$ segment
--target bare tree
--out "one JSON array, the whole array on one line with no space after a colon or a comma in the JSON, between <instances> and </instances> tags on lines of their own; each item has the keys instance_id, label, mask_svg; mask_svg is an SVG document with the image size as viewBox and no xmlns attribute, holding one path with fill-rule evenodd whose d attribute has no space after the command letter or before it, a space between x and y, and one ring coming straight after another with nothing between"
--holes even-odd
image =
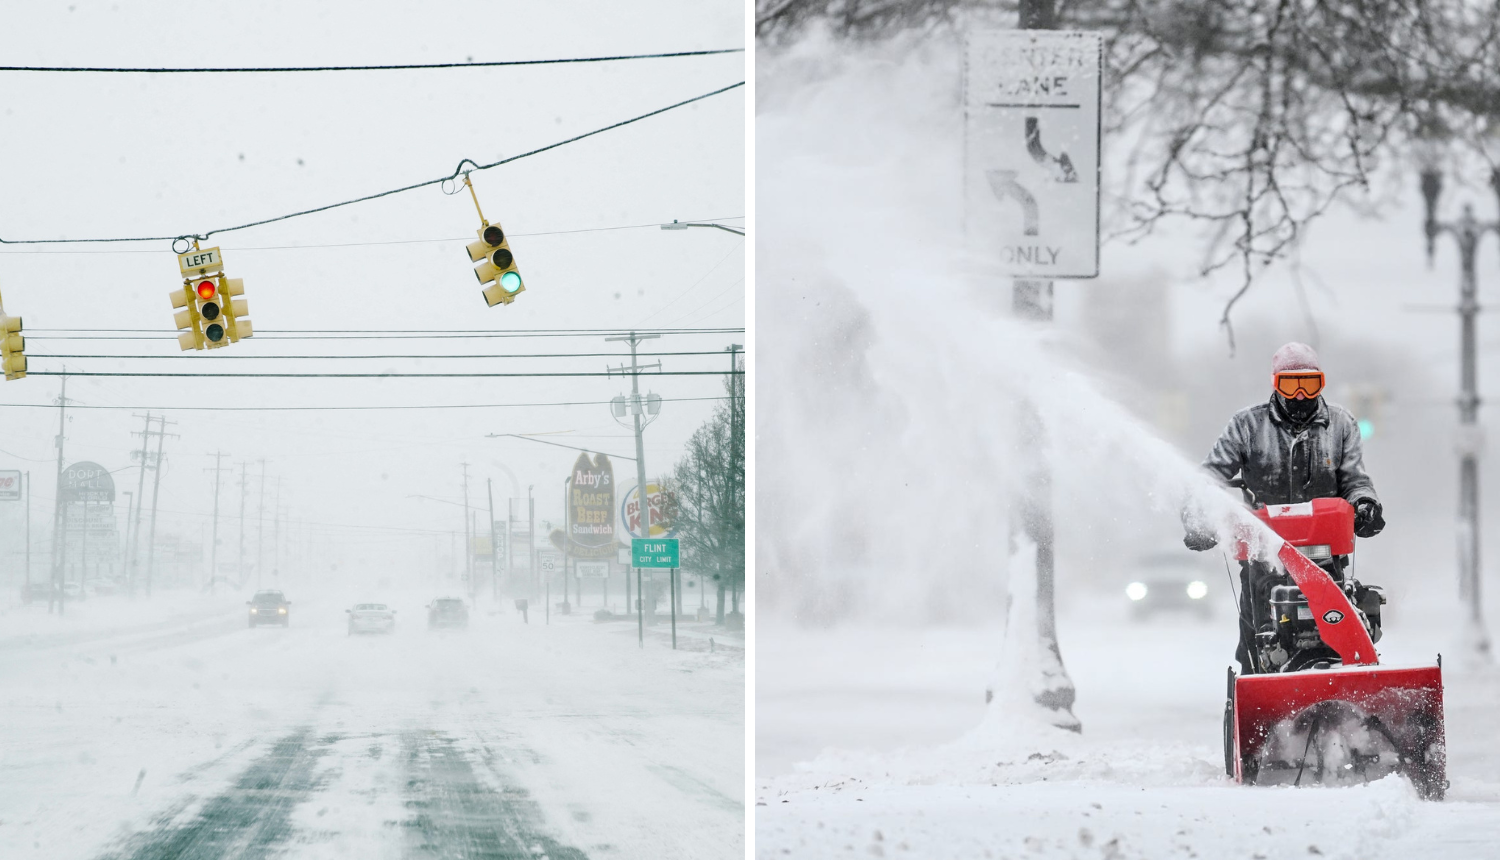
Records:
<instances>
[{"instance_id":1,"label":"bare tree","mask_svg":"<svg viewBox=\"0 0 1500 860\"><path fill-rule=\"evenodd\" d=\"M676 466L666 496L673 500L669 518L679 534L683 566L713 575L718 587L717 622L724 623L726 594L730 599L733 618L739 619L739 598L745 579L744 376L742 372L725 378L726 399L716 410L712 418L693 433L687 445L687 453ZM735 368L743 372L743 361Z\"/></svg>"}]
</instances>

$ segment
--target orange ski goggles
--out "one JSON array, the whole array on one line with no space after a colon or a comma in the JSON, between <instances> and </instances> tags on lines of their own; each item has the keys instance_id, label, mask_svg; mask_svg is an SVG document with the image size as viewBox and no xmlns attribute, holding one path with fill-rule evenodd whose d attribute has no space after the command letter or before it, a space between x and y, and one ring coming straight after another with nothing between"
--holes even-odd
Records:
<instances>
[{"instance_id":1,"label":"orange ski goggles","mask_svg":"<svg viewBox=\"0 0 1500 860\"><path fill-rule=\"evenodd\" d=\"M1319 395L1325 384L1324 374L1320 371L1288 371L1274 374L1274 387L1283 396L1289 399L1294 399L1300 393L1304 395L1306 399L1313 399Z\"/></svg>"}]
</instances>

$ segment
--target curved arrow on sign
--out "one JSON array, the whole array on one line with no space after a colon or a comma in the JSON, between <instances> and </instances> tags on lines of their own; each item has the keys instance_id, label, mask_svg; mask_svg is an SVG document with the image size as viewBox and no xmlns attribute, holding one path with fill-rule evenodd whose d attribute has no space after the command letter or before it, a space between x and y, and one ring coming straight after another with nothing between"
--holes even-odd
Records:
<instances>
[{"instance_id":1,"label":"curved arrow on sign","mask_svg":"<svg viewBox=\"0 0 1500 860\"><path fill-rule=\"evenodd\" d=\"M987 178L996 197L1001 200L1012 198L1019 202L1023 210L1024 226L1024 234L1030 236L1039 235L1039 208L1035 197L1016 180L1017 172L1012 170L987 170Z\"/></svg>"}]
</instances>

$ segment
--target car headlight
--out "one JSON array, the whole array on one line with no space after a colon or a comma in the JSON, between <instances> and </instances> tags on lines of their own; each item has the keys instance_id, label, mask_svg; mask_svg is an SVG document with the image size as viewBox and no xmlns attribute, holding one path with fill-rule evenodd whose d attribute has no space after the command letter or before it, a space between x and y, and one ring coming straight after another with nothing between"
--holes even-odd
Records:
<instances>
[{"instance_id":1,"label":"car headlight","mask_svg":"<svg viewBox=\"0 0 1500 860\"><path fill-rule=\"evenodd\" d=\"M1201 599L1206 596L1208 589L1206 583L1199 581L1192 581L1186 587L1186 593L1189 598L1195 600Z\"/></svg>"},{"instance_id":2,"label":"car headlight","mask_svg":"<svg viewBox=\"0 0 1500 860\"><path fill-rule=\"evenodd\" d=\"M258 609L254 608L250 608L250 614L257 614Z\"/></svg>"},{"instance_id":3,"label":"car headlight","mask_svg":"<svg viewBox=\"0 0 1500 860\"><path fill-rule=\"evenodd\" d=\"M1127 586L1126 591L1127 596L1133 601L1137 601L1141 600L1147 595L1148 591L1147 587L1144 583L1138 582L1132 582Z\"/></svg>"},{"instance_id":4,"label":"car headlight","mask_svg":"<svg viewBox=\"0 0 1500 860\"><path fill-rule=\"evenodd\" d=\"M286 608L278 608L278 613L281 614L286 614L287 611Z\"/></svg>"}]
</instances>

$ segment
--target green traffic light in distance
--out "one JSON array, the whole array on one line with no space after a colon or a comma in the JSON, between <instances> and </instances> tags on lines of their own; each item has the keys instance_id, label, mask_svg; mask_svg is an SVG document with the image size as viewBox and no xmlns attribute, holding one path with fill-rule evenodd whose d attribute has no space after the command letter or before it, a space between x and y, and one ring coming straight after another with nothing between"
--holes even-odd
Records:
<instances>
[{"instance_id":1,"label":"green traffic light in distance","mask_svg":"<svg viewBox=\"0 0 1500 860\"><path fill-rule=\"evenodd\" d=\"M515 271L505 272L500 278L500 285L507 293L517 293L521 288L522 284L520 276Z\"/></svg>"},{"instance_id":2,"label":"green traffic light in distance","mask_svg":"<svg viewBox=\"0 0 1500 860\"><path fill-rule=\"evenodd\" d=\"M1375 431L1373 422L1368 419L1358 419L1357 424L1361 439L1367 439L1373 436Z\"/></svg>"}]
</instances>

